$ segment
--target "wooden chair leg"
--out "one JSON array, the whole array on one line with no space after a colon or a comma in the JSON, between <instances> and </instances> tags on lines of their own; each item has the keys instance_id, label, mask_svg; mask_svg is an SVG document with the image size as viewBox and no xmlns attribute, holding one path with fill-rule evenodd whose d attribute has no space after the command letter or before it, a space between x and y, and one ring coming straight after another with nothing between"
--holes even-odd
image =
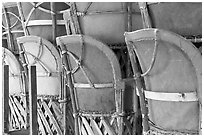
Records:
<instances>
[{"instance_id":1,"label":"wooden chair leg","mask_svg":"<svg viewBox=\"0 0 204 137\"><path fill-rule=\"evenodd\" d=\"M52 29L53 27L52 34L53 38L52 38L54 46L55 44L56 46L56 42L57 30L57 25L56 12L56 6L55 2L50 2L51 12L52 10L53 14L51 14L52 20Z\"/></svg>"},{"instance_id":2,"label":"wooden chair leg","mask_svg":"<svg viewBox=\"0 0 204 137\"><path fill-rule=\"evenodd\" d=\"M9 67L8 65L4 65L3 68L3 134L5 134L9 132Z\"/></svg>"},{"instance_id":3,"label":"wooden chair leg","mask_svg":"<svg viewBox=\"0 0 204 137\"><path fill-rule=\"evenodd\" d=\"M29 103L30 101L29 105L30 121L30 135L37 135L38 133L37 115L37 83L36 70L36 66L31 66L29 70L30 77L29 78Z\"/></svg>"}]
</instances>

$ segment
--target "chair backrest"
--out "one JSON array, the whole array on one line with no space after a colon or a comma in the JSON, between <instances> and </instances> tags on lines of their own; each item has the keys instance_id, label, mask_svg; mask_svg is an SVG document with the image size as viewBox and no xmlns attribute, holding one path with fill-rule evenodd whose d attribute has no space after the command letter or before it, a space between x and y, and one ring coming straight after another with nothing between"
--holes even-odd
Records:
<instances>
[{"instance_id":1,"label":"chair backrest","mask_svg":"<svg viewBox=\"0 0 204 137\"><path fill-rule=\"evenodd\" d=\"M164 29L170 31L171 31L178 34L182 36L195 36L202 35L202 3L200 2L162 2L164 3L160 3L148 4L147 6L149 14L151 19L153 29L154 28Z\"/></svg>"},{"instance_id":2,"label":"chair backrest","mask_svg":"<svg viewBox=\"0 0 204 137\"><path fill-rule=\"evenodd\" d=\"M158 127L165 130L182 132L187 133L196 133L201 129L199 129L201 117L201 109L202 97L201 93L202 91L201 74L202 72L201 67L202 63L201 62L202 58L200 53L198 49L191 43L187 41L182 37L174 33L167 31L151 28L153 29L146 29L140 30L133 32L125 33L126 42L128 46L129 53L135 53L139 61L143 74L140 75L144 77L145 86L144 84L144 92L145 96L148 100L149 119Z\"/></svg>"},{"instance_id":3,"label":"chair backrest","mask_svg":"<svg viewBox=\"0 0 204 137\"><path fill-rule=\"evenodd\" d=\"M101 41L102 41L107 44L115 44L124 43L125 41L123 35L124 32L129 30L127 29L131 27L131 30L135 30L143 28L142 27L142 21L141 17L139 13L140 11L137 3L114 2L72 2L70 5L70 10L71 10L70 14L65 13L64 19L66 20L66 23L70 18L71 15L71 21L73 17L73 23L70 23L70 28L73 27L72 32L75 33L75 30L79 29L81 31L80 34L88 35ZM128 14L128 10L132 14ZM132 19L128 19L128 16L129 16ZM75 21L78 20L79 24L79 26L77 22Z\"/></svg>"},{"instance_id":4,"label":"chair backrest","mask_svg":"<svg viewBox=\"0 0 204 137\"><path fill-rule=\"evenodd\" d=\"M57 45L66 45L66 51L70 61L71 72L73 76L74 83L74 87L76 91L76 93L79 111L94 112L99 111L97 112L106 113L115 112L116 110L115 98L117 94L116 91L120 89L118 83L121 79L121 72L120 68L119 63L115 55L108 46L107 46L101 42L94 39L90 37L82 35L72 35L68 36L57 37Z\"/></svg>"},{"instance_id":5,"label":"chair backrest","mask_svg":"<svg viewBox=\"0 0 204 137\"><path fill-rule=\"evenodd\" d=\"M12 94L19 94L24 91L23 82L21 78L21 73L23 69L23 68L19 61L16 57L11 51L7 49L2 47L2 63L6 65L9 65L9 93Z\"/></svg>"},{"instance_id":6,"label":"chair backrest","mask_svg":"<svg viewBox=\"0 0 204 137\"><path fill-rule=\"evenodd\" d=\"M17 53L18 51L17 43L16 41L16 37L18 37L23 36L23 32L21 22L19 17L18 10L16 2L4 2L6 3L2 3L2 41L2 46L5 47L6 47L13 52Z\"/></svg>"},{"instance_id":7,"label":"chair backrest","mask_svg":"<svg viewBox=\"0 0 204 137\"><path fill-rule=\"evenodd\" d=\"M62 20L62 16L63 10L69 9L69 7L68 3L64 2L55 2L54 5L56 6L52 7L51 2L19 2L17 3L22 23L22 26L24 30L25 35L34 35L42 37L49 41L50 41L53 43L55 39L53 40L54 35L59 36L64 35L66 34L65 30L64 21Z\"/></svg>"},{"instance_id":8,"label":"chair backrest","mask_svg":"<svg viewBox=\"0 0 204 137\"><path fill-rule=\"evenodd\" d=\"M117 58L111 49L106 45L101 42L94 39L88 36L80 35L69 35L56 38L57 44L60 48L62 54L63 64L65 70L68 78L67 81L69 85L72 102L74 116L80 116L85 129L87 127L87 134L114 134L118 132L110 129L110 121L104 117L110 117L114 116L120 124L117 124L119 129L120 129L122 123L119 119L119 115L122 115L123 110L122 97L123 97L124 85L121 81L121 72L119 64ZM105 130L103 131L102 129L96 133L94 127L99 129L96 123L93 127L93 122L92 116L100 118L102 120L95 120L94 123L101 121L101 124L104 125ZM81 134L85 134L86 131L81 127L80 130ZM71 78L69 77L71 73ZM89 119L87 122L87 117ZM104 124L104 119L106 121ZM78 122L75 122L76 125ZM90 120L91 123L88 122Z\"/></svg>"},{"instance_id":9,"label":"chair backrest","mask_svg":"<svg viewBox=\"0 0 204 137\"><path fill-rule=\"evenodd\" d=\"M38 91L37 95L59 95L59 93L61 89L61 61L60 56L57 50L53 44L46 40L40 37L36 36L25 36L17 38L18 45L22 47L23 51L20 51L21 53L24 52L26 62L22 62L25 64L25 63L29 65L36 65L37 73L37 83L38 87L37 91Z\"/></svg>"}]
</instances>

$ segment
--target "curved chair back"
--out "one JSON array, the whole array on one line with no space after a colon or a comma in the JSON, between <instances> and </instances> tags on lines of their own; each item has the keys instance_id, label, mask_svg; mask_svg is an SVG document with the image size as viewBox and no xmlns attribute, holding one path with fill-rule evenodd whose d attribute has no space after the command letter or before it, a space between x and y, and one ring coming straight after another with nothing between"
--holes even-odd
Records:
<instances>
[{"instance_id":1,"label":"curved chair back","mask_svg":"<svg viewBox=\"0 0 204 137\"><path fill-rule=\"evenodd\" d=\"M143 85L144 94L148 102L149 119L153 125L152 127L156 127L156 129L162 129L167 131L187 133L192 134L196 134L200 130L201 112L202 94L201 96L202 88L201 80L202 76L201 63L202 58L200 53L195 46L191 43L187 41L182 37L176 34L171 32L158 29L144 29L133 32L125 33L126 41L128 47L129 53L131 58L135 58L135 54L137 57L143 74L139 75L144 78L144 87ZM136 67L136 62L131 60L133 68ZM134 72L135 75L137 72Z\"/></svg>"},{"instance_id":2,"label":"curved chair back","mask_svg":"<svg viewBox=\"0 0 204 137\"><path fill-rule=\"evenodd\" d=\"M23 93L24 89L23 84L23 82L21 78L21 73L23 69L23 68L21 64L14 54L9 50L5 48L2 47L2 63L6 65L9 65L9 85L10 85L9 87L10 91L9 89L9 94L18 94Z\"/></svg>"},{"instance_id":3,"label":"curved chair back","mask_svg":"<svg viewBox=\"0 0 204 137\"><path fill-rule=\"evenodd\" d=\"M58 95L61 90L61 63L60 56L57 50L53 44L46 40L40 37L36 36L25 36L17 38L17 40L18 44L21 50L20 49L20 54L24 54L25 58L25 62L23 62L23 64L32 65L36 65L37 73L37 83L38 87L37 92L38 90L38 95Z\"/></svg>"},{"instance_id":4,"label":"curved chair back","mask_svg":"<svg viewBox=\"0 0 204 137\"><path fill-rule=\"evenodd\" d=\"M109 45L117 44L121 43L125 43L125 38L124 40L123 34L124 32L129 30L129 29L133 30L137 30L142 28L142 19L140 13L139 7L137 3L114 2L113 2L71 2L70 5L70 12L66 13L66 11L64 14L64 18L65 22L70 22L68 25L71 29L72 34L81 34L88 35L101 41Z\"/></svg>"},{"instance_id":5,"label":"curved chair back","mask_svg":"<svg viewBox=\"0 0 204 137\"><path fill-rule=\"evenodd\" d=\"M2 52L3 50L2 57L2 61L3 65L9 65L9 91L8 96L9 94L9 99L7 99L9 102L9 106L10 112L6 112L9 113L9 125L11 129L19 129L24 127L25 129L27 126L27 106L28 96L25 95L28 95L28 82L25 74L23 70L23 66L20 62L18 58L9 50L5 48L2 47Z\"/></svg>"},{"instance_id":6,"label":"curved chair back","mask_svg":"<svg viewBox=\"0 0 204 137\"><path fill-rule=\"evenodd\" d=\"M88 129L87 133L85 130L81 129L80 134L104 134L108 131L108 134L116 134L118 131L114 131L110 125L110 120L106 119L108 117L114 116L118 119L121 119L117 117L122 114L122 96L124 89L124 85L121 81L121 72L120 68L119 63L115 55L109 47L101 42L94 39L90 37L82 35L71 35L67 36L57 37L57 45L60 46L65 72L67 77L67 81L72 99L73 112L75 116L80 116L83 124L78 127L84 126L83 127ZM95 131L93 127L91 128L93 120L92 118L90 125L88 125L87 117L94 117L95 121L94 122L97 129L101 128L97 126L95 117L100 117L105 129L106 130ZM119 128L122 126L118 123ZM79 123L77 121L75 124Z\"/></svg>"},{"instance_id":7,"label":"curved chair back","mask_svg":"<svg viewBox=\"0 0 204 137\"><path fill-rule=\"evenodd\" d=\"M166 30L171 31L178 34L182 36L195 36L202 35L202 3L198 2L197 3L193 2L166 2L162 3L148 4L148 8L147 6L149 12L153 28L165 29Z\"/></svg>"},{"instance_id":8,"label":"curved chair back","mask_svg":"<svg viewBox=\"0 0 204 137\"><path fill-rule=\"evenodd\" d=\"M67 34L66 33L64 24L65 24L63 20L62 19L62 15L63 11L69 9L69 4L64 2L18 2L17 4L21 19L22 25L25 35L34 35L42 37L51 42L54 43L56 36L59 36Z\"/></svg>"}]
</instances>

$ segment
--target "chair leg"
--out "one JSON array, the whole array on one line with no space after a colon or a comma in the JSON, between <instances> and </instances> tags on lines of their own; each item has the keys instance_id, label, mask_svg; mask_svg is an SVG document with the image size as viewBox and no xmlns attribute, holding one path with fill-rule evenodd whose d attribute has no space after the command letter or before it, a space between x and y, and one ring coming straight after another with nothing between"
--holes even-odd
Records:
<instances>
[{"instance_id":1,"label":"chair leg","mask_svg":"<svg viewBox=\"0 0 204 137\"><path fill-rule=\"evenodd\" d=\"M29 105L30 121L30 135L36 135L38 134L38 130L37 115L37 85L36 70L36 66L31 66L29 70L30 77L29 78L29 103L30 101Z\"/></svg>"},{"instance_id":2,"label":"chair leg","mask_svg":"<svg viewBox=\"0 0 204 137\"><path fill-rule=\"evenodd\" d=\"M3 134L5 134L9 132L9 67L8 65L4 65L3 68L3 121L4 119L3 124Z\"/></svg>"}]
</instances>

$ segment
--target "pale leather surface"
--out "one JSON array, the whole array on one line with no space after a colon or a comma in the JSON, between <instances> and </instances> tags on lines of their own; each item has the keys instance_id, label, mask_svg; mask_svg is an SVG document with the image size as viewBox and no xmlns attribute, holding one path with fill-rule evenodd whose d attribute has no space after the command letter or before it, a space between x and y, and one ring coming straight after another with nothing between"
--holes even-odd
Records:
<instances>
[{"instance_id":1,"label":"pale leather surface","mask_svg":"<svg viewBox=\"0 0 204 137\"><path fill-rule=\"evenodd\" d=\"M153 28L157 27L162 29L169 30L184 36L201 35L202 33L202 4L198 3L177 3L171 2L173 3L159 3L147 5L149 12L150 17L153 24ZM125 13L102 13L94 15L87 15L78 17L81 30L82 30L82 34L88 35L100 40L108 44L124 43L125 41L123 34L126 30L127 25L127 21ZM93 2L87 12L102 11L124 11L125 9L124 2ZM35 35L40 36L52 42L52 26L32 26L34 27L29 27L29 31L31 35ZM141 15L140 12L139 7L137 3L133 3L132 6L133 11L137 13L132 14L132 31L138 30L143 28ZM31 16L31 20L51 20L50 14L41 11L37 9ZM32 7L30 3L23 2L22 5L24 14L26 19ZM76 5L77 11L84 12L87 6L88 6L88 2L77 2ZM65 28L64 26L57 26L57 36L66 35ZM63 3L59 3L55 6L57 6L57 10L63 10L69 7ZM49 10L49 6L46 2L42 6ZM57 18L59 20L63 20L62 15L58 15Z\"/></svg>"},{"instance_id":2,"label":"pale leather surface","mask_svg":"<svg viewBox=\"0 0 204 137\"><path fill-rule=\"evenodd\" d=\"M13 53L7 49L2 47L2 63L5 63L5 65L9 65L9 94L19 94L20 92L24 92L21 90L23 90L21 86L22 82L21 84L20 77L20 73L22 69L22 67L20 63Z\"/></svg>"},{"instance_id":3,"label":"pale leather surface","mask_svg":"<svg viewBox=\"0 0 204 137\"><path fill-rule=\"evenodd\" d=\"M36 66L37 76L37 94L40 95L59 95L59 93L61 90L61 80L60 76L61 70L61 61L60 56L55 46L48 41L42 38L35 36L26 36L18 38L19 40L20 41L24 43L23 46L25 50L25 54L28 59L28 65L34 65ZM46 72L56 73L55 74L55 75L48 76ZM39 42L40 38L42 43L40 45ZM39 61L37 60L36 62L35 60L36 56ZM42 67L46 66L45 67L45 68Z\"/></svg>"},{"instance_id":4,"label":"pale leather surface","mask_svg":"<svg viewBox=\"0 0 204 137\"><path fill-rule=\"evenodd\" d=\"M148 6L150 17L152 21L153 25L153 28L158 28L168 30L174 32L183 36L202 35L202 3L198 2L172 2L169 2L165 3L153 4Z\"/></svg>"},{"instance_id":5,"label":"pale leather surface","mask_svg":"<svg viewBox=\"0 0 204 137\"><path fill-rule=\"evenodd\" d=\"M108 48L105 44L90 37L86 36L81 37L81 35L77 35L71 36L64 36L57 41L58 45L61 42L66 45L67 51L72 53L78 58L82 57L82 65L88 77L93 84L115 83L115 81L121 79L121 73L118 60L112 50ZM114 87L110 88L102 88L98 89L90 88L75 88L76 92L77 98L76 100L80 111L93 112L107 113L111 113L116 111L115 96L115 91ZM73 79L74 83L78 83L89 84L88 80L80 68L73 74ZM77 66L72 56L68 56L71 63L71 69L73 69ZM83 44L83 52L81 57L82 46L82 42ZM83 38L83 42L82 41Z\"/></svg>"},{"instance_id":6,"label":"pale leather surface","mask_svg":"<svg viewBox=\"0 0 204 137\"><path fill-rule=\"evenodd\" d=\"M158 37L158 46L155 63L152 69L148 75L144 77L146 90L166 92L168 93L175 92L180 92L178 93L186 92L197 91L198 99L202 101L201 88L201 61L202 57L198 49L190 42L186 42L183 38L176 34L163 30L159 30ZM150 120L154 122L158 126L164 129L169 130L188 131L186 130L198 131L199 113L198 102L184 102L160 101L152 100L148 99L148 104L149 114ZM147 70L150 64L152 58L155 42L150 39L155 37L154 29L146 29L126 34L127 41L133 41L136 49L139 60L143 73ZM140 39L145 39L139 42L135 42Z\"/></svg>"},{"instance_id":7,"label":"pale leather surface","mask_svg":"<svg viewBox=\"0 0 204 137\"><path fill-rule=\"evenodd\" d=\"M147 5L148 11L153 24L153 28L157 27L162 29L169 30L184 36L201 35L202 33L202 3L178 3L172 2L170 3L158 3ZM83 34L89 35L102 41L108 44L122 43L124 40L123 34L126 30L125 29L128 21L124 19L126 15L123 13L120 14L116 13L109 13L111 14L103 13L93 15L87 15L79 17L79 21L81 29ZM112 2L106 3L102 3L98 2L96 3L92 3L90 7L87 11L91 13L95 11L121 11L125 10L124 3L120 2L110 3ZM139 7L137 3L133 3L132 6L133 11L138 13L132 14L132 31L138 30L143 28L141 15L140 12ZM89 4L86 2L80 3L76 3L77 11L83 12Z\"/></svg>"},{"instance_id":8,"label":"pale leather surface","mask_svg":"<svg viewBox=\"0 0 204 137\"><path fill-rule=\"evenodd\" d=\"M34 35L42 37L52 42L53 42L52 37L52 32L53 30L52 26L48 26L49 25L45 26L36 26L28 27L29 33L30 35ZM51 15L50 13L46 13L38 9L36 9L31 16L30 20L52 20ZM23 13L25 17L25 19L27 19L30 12L33 6L28 2L23 2L21 3L22 5ZM66 30L64 25L59 25L61 26L57 26L57 36L61 36L66 35ZM62 3L56 3L56 10L59 11L64 10L70 8L65 3L61 2ZM41 5L41 6L46 9L50 9L50 6L48 2L46 2ZM62 14L58 14L57 16L57 20L63 20Z\"/></svg>"},{"instance_id":9,"label":"pale leather surface","mask_svg":"<svg viewBox=\"0 0 204 137\"><path fill-rule=\"evenodd\" d=\"M124 43L125 41L124 37L123 35L126 29L127 21L125 17L125 13L108 13L110 14L104 13L99 13L101 14L93 15L86 15L82 17L79 17L79 21L82 32L82 34L88 35L100 40L106 43L107 44ZM94 2L90 7L87 12L102 11L125 11L125 3L123 2ZM137 30L142 28L142 20L139 8L136 2L132 6L133 11L138 12L133 15L132 20L132 28L133 30ZM76 3L77 11L83 12L86 8L88 4L87 2L79 3L80 2Z\"/></svg>"}]
</instances>

